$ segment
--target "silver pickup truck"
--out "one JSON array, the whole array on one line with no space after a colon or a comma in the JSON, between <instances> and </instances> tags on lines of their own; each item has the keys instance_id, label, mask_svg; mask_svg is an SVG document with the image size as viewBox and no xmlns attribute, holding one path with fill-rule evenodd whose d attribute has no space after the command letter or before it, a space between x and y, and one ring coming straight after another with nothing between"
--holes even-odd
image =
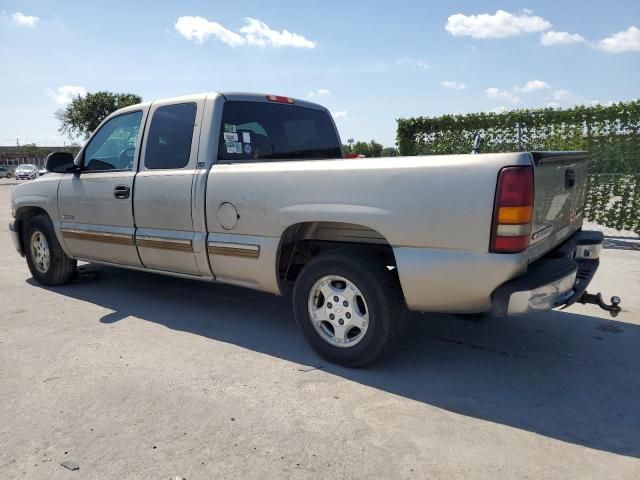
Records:
<instances>
[{"instance_id":1,"label":"silver pickup truck","mask_svg":"<svg viewBox=\"0 0 640 480\"><path fill-rule=\"evenodd\" d=\"M596 270L603 237L600 233L582 231L587 155L579 152L556 152L343 159L341 143L330 113L320 105L287 97L233 93L210 93L144 103L118 110L103 121L76 157L58 152L48 157L46 176L14 188L11 229L17 250L26 257L33 278L44 285L60 285L73 278L78 260L207 281L232 284L281 295L292 291L294 314L306 339L319 354L333 362L352 367L367 364L386 352L401 332L406 311L515 315L565 306L577 301L595 301L585 290ZM620 307L604 304L599 296L599 303L616 314Z\"/></svg>"}]
</instances>

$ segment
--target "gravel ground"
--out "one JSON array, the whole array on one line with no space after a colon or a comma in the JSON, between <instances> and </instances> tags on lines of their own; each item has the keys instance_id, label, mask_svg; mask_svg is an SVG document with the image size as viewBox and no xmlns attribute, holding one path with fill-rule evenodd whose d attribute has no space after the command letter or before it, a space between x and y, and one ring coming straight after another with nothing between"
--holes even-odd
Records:
<instances>
[{"instance_id":1,"label":"gravel ground","mask_svg":"<svg viewBox=\"0 0 640 480\"><path fill-rule=\"evenodd\" d=\"M640 343L640 253L634 250L638 241L617 234L607 239L600 268L590 290L622 296L624 311L616 320L594 306L574 305L569 310L515 318L469 321L446 315L413 315L401 348L386 360L364 370L349 370L325 363L309 350L294 326L289 300L222 285L213 285L109 268L84 267L80 280L64 287L44 288L34 284L22 258L14 252L8 234L10 185L0 185L0 255L0 478L58 479L223 478L399 478L440 479L485 478L640 479L640 368L637 363Z\"/></svg>"}]
</instances>

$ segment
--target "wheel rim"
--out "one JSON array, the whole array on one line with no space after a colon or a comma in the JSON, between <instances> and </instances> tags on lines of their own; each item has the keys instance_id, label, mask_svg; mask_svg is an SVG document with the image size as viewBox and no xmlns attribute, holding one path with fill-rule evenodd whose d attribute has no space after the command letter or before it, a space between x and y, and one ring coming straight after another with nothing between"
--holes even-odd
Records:
<instances>
[{"instance_id":1,"label":"wheel rim","mask_svg":"<svg viewBox=\"0 0 640 480\"><path fill-rule=\"evenodd\" d=\"M36 231L32 234L30 243L32 258L35 267L38 272L45 274L48 272L50 264L50 253L48 244L45 236L40 231Z\"/></svg>"},{"instance_id":2,"label":"wheel rim","mask_svg":"<svg viewBox=\"0 0 640 480\"><path fill-rule=\"evenodd\" d=\"M364 295L353 282L343 277L333 275L322 277L314 284L309 293L308 304L309 317L314 327L322 339L333 346L343 348L355 347L365 337L369 324L369 310Z\"/></svg>"}]
</instances>

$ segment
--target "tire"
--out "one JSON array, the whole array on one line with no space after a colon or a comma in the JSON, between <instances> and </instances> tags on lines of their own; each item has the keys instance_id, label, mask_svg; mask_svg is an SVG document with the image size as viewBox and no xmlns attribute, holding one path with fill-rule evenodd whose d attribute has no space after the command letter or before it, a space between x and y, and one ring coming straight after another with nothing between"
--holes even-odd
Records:
<instances>
[{"instance_id":1,"label":"tire","mask_svg":"<svg viewBox=\"0 0 640 480\"><path fill-rule=\"evenodd\" d=\"M406 309L396 270L390 271L377 259L351 251L336 251L322 254L310 261L301 271L296 281L293 294L293 304L296 321L308 343L320 356L333 363L352 368L365 366L387 353L403 330L406 314ZM335 312L334 320L328 319L329 312ZM339 302L328 302L337 297ZM341 321L345 322L342 327L337 324ZM325 297L322 290L330 293Z\"/></svg>"},{"instance_id":2,"label":"tire","mask_svg":"<svg viewBox=\"0 0 640 480\"><path fill-rule=\"evenodd\" d=\"M76 271L77 262L66 256L59 243L50 219L45 215L37 215L31 219L24 230L23 246L29 269L34 279L40 284L51 286L68 283L73 277ZM48 253L48 262L44 261L47 255L42 253L45 249Z\"/></svg>"}]
</instances>

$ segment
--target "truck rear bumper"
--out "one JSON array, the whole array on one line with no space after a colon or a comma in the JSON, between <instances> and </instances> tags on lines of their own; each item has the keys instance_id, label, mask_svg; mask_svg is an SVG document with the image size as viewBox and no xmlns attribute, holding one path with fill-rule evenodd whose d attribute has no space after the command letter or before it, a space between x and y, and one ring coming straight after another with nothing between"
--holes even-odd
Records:
<instances>
[{"instance_id":1,"label":"truck rear bumper","mask_svg":"<svg viewBox=\"0 0 640 480\"><path fill-rule=\"evenodd\" d=\"M542 258L529 265L527 273L498 287L492 294L493 314L499 316L519 315L535 311L543 311L570 305L580 299L594 275L599 265L599 257L603 240L603 233L594 231L578 231L557 248Z\"/></svg>"}]
</instances>

